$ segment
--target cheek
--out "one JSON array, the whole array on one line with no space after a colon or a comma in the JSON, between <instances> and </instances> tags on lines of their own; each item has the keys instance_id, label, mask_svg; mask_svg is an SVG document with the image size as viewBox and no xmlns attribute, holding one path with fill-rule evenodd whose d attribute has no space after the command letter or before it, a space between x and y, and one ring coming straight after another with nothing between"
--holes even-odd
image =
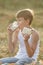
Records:
<instances>
[{"instance_id":1,"label":"cheek","mask_svg":"<svg viewBox=\"0 0 43 65\"><path fill-rule=\"evenodd\" d=\"M21 22L18 23L21 24Z\"/></svg>"},{"instance_id":2,"label":"cheek","mask_svg":"<svg viewBox=\"0 0 43 65\"><path fill-rule=\"evenodd\" d=\"M22 26L23 24L23 22L19 22L19 25Z\"/></svg>"}]
</instances>

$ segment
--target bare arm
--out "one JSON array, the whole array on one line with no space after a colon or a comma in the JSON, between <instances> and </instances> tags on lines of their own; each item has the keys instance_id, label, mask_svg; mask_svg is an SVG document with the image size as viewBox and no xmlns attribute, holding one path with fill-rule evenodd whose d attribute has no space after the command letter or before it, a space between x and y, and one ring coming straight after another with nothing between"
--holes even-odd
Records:
<instances>
[{"instance_id":1,"label":"bare arm","mask_svg":"<svg viewBox=\"0 0 43 65\"><path fill-rule=\"evenodd\" d=\"M18 29L14 31L13 31L8 28L8 42L9 52L12 53L14 52L14 49L18 40L18 33L19 29ZM13 41L12 42L12 37L13 33L14 35Z\"/></svg>"},{"instance_id":2,"label":"bare arm","mask_svg":"<svg viewBox=\"0 0 43 65\"><path fill-rule=\"evenodd\" d=\"M37 33L35 32L33 32L32 35L32 43L31 41L32 45L31 48L27 39L25 39L25 44L28 56L32 57L34 53L37 46L37 44L39 37ZM25 38L26 38L26 37L25 36Z\"/></svg>"}]
</instances>

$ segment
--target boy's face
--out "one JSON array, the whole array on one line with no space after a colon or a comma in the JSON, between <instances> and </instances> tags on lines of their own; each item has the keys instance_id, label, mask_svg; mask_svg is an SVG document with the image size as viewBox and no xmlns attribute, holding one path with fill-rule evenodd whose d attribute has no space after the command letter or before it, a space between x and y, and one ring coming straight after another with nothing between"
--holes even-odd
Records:
<instances>
[{"instance_id":1,"label":"boy's face","mask_svg":"<svg viewBox=\"0 0 43 65\"><path fill-rule=\"evenodd\" d=\"M25 23L25 19L22 17L18 18L17 19L18 24L22 24Z\"/></svg>"},{"instance_id":2,"label":"boy's face","mask_svg":"<svg viewBox=\"0 0 43 65\"><path fill-rule=\"evenodd\" d=\"M29 20L26 20L22 17L18 18L17 17L17 21L21 28L22 27L23 27L27 25L28 27L29 23Z\"/></svg>"}]
</instances>

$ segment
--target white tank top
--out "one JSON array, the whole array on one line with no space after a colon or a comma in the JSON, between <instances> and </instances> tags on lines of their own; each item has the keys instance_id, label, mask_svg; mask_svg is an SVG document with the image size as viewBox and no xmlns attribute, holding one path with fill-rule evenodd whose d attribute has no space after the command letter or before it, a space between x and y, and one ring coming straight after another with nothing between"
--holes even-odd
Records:
<instances>
[{"instance_id":1,"label":"white tank top","mask_svg":"<svg viewBox=\"0 0 43 65\"><path fill-rule=\"evenodd\" d=\"M19 47L19 49L16 56L14 57L20 58L18 59L25 58L30 58L27 54L25 45L23 36L21 30L20 31L18 35L18 38L20 42ZM34 54L31 58L33 58L36 62L39 54L39 50L40 40L38 40L37 44L38 42L37 47ZM32 38L32 34L31 34L29 39L28 40L30 47L31 47Z\"/></svg>"}]
</instances>

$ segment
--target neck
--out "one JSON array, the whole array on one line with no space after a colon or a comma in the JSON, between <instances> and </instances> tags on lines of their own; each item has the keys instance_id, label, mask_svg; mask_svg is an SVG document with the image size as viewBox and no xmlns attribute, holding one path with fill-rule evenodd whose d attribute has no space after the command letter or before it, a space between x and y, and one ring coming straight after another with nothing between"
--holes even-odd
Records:
<instances>
[{"instance_id":1,"label":"neck","mask_svg":"<svg viewBox=\"0 0 43 65\"><path fill-rule=\"evenodd\" d=\"M21 30L22 31L24 27L31 28L31 26L29 25L25 25L20 28Z\"/></svg>"}]
</instances>

